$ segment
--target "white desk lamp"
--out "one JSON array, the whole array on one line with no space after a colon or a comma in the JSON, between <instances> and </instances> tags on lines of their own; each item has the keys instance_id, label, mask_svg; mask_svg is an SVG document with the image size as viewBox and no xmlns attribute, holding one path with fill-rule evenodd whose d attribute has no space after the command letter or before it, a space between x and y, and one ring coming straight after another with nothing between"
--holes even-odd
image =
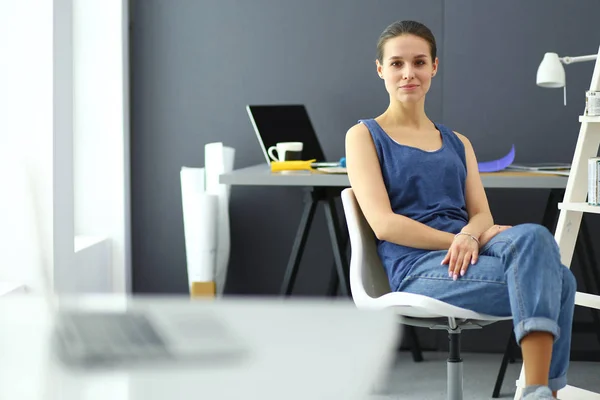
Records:
<instances>
[{"instance_id":1,"label":"white desk lamp","mask_svg":"<svg viewBox=\"0 0 600 400\"><path fill-rule=\"evenodd\" d=\"M544 57L538 68L536 80L537 85L541 87L552 88L564 87L564 105L566 105L566 86L565 71L562 64L569 64L578 62L591 61L597 60L598 54L573 57L568 56L560 58L557 53L549 52L545 53Z\"/></svg>"}]
</instances>

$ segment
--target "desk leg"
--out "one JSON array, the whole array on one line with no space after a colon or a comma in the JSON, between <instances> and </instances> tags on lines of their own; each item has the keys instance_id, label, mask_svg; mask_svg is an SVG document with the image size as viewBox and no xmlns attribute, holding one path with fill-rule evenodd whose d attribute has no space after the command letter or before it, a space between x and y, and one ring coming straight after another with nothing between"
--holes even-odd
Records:
<instances>
[{"instance_id":1,"label":"desk leg","mask_svg":"<svg viewBox=\"0 0 600 400\"><path fill-rule=\"evenodd\" d=\"M349 274L349 270L342 243L342 236L335 205L335 198L329 194L327 196L327 203L325 206L325 213L331 241L333 253L336 265L337 274L340 285L340 293L344 296L348 296L350 293L350 289L348 280Z\"/></svg>"},{"instance_id":2,"label":"desk leg","mask_svg":"<svg viewBox=\"0 0 600 400\"><path fill-rule=\"evenodd\" d=\"M580 261L584 288L587 293L594 293L591 276L590 276L589 271L593 271L592 272L596 281L596 286L598 286L598 279L596 259L593 250L592 244L589 235L587 224L585 222L585 218L582 218L581 225L581 232L577 239L576 248ZM589 308L593 322L594 330L596 334L599 345L600 343L600 319L597 309Z\"/></svg>"},{"instance_id":3,"label":"desk leg","mask_svg":"<svg viewBox=\"0 0 600 400\"><path fill-rule=\"evenodd\" d=\"M327 296L334 297L338 296L339 285L339 281L335 259L334 260L331 271L329 283L328 282ZM346 260L348 259L347 255L349 246L349 240L346 234L343 239L343 243L342 248L344 256L346 256Z\"/></svg>"},{"instance_id":4,"label":"desk leg","mask_svg":"<svg viewBox=\"0 0 600 400\"><path fill-rule=\"evenodd\" d=\"M292 250L285 273L280 293L285 296L291 295L300 263L301 259L308 236L318 201L314 196L312 192L308 191L305 197L305 204L303 212L293 245Z\"/></svg>"},{"instance_id":5,"label":"desk leg","mask_svg":"<svg viewBox=\"0 0 600 400\"><path fill-rule=\"evenodd\" d=\"M585 251L588 257L589 265L593 276L593 280L595 284L596 293L600 295L600 274L592 243L588 225L584 215L581 222L582 240Z\"/></svg>"},{"instance_id":6,"label":"desk leg","mask_svg":"<svg viewBox=\"0 0 600 400\"><path fill-rule=\"evenodd\" d=\"M554 233L559 211L557 206L564 196L564 189L551 189L546 205L546 207L542 219L542 225L546 227L550 232Z\"/></svg>"},{"instance_id":7,"label":"desk leg","mask_svg":"<svg viewBox=\"0 0 600 400\"><path fill-rule=\"evenodd\" d=\"M339 285L339 280L337 270L337 265L335 261L334 259L334 261L331 272L329 283L328 282L327 296L332 297L336 297L338 293Z\"/></svg>"},{"instance_id":8,"label":"desk leg","mask_svg":"<svg viewBox=\"0 0 600 400\"><path fill-rule=\"evenodd\" d=\"M331 297L337 296L339 288L339 281L335 259L332 266L330 278L327 291L327 295ZM349 236L347 227L345 223L340 228L343 235L341 251L344 256L348 261L348 253L350 249Z\"/></svg>"}]
</instances>

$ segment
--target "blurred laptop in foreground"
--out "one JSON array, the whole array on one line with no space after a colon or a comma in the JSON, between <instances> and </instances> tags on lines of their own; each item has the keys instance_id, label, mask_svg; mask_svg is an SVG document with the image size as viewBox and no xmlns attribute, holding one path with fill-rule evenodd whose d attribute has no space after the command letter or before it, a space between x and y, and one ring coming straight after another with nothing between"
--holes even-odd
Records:
<instances>
[{"instance_id":1,"label":"blurred laptop in foreground","mask_svg":"<svg viewBox=\"0 0 600 400\"><path fill-rule=\"evenodd\" d=\"M59 297L52 289L49 277L49 266L41 254L34 266L42 277L44 288L39 296L34 293L2 299L0 305L0 398L81 400L90 399L187 399L196 397L214 399L327 399L362 400L385 374L394 358L399 330L394 312L359 311L350 300L299 300L232 298L216 301L192 301L186 296L128 297L121 295ZM45 244L40 231L40 210L36 203L33 185L25 184L21 193L13 193L16 205L12 210L28 223L31 253L43 254L39 250ZM48 365L46 383L40 374L32 373ZM23 396L23 390L40 395ZM249 265L260 260L248 260Z\"/></svg>"}]
</instances>

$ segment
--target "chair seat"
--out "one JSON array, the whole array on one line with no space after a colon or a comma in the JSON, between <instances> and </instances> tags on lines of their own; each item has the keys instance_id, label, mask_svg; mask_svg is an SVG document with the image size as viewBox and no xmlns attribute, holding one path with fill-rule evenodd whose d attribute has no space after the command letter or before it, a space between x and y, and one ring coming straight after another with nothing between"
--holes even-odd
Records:
<instances>
[{"instance_id":1,"label":"chair seat","mask_svg":"<svg viewBox=\"0 0 600 400\"><path fill-rule=\"evenodd\" d=\"M455 306L433 298L418 294L398 292L391 292L376 298L355 298L355 303L359 308L370 309L382 309L393 308L396 313L403 316L418 318L451 318L475 320L486 321L492 321L507 320L513 318L510 316L494 316L475 312L470 310Z\"/></svg>"}]
</instances>

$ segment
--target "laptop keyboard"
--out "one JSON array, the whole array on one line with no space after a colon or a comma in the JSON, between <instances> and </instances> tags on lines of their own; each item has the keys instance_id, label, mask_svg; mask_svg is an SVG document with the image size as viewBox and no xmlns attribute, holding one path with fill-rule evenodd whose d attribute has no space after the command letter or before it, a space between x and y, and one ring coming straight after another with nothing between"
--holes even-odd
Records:
<instances>
[{"instance_id":1,"label":"laptop keyboard","mask_svg":"<svg viewBox=\"0 0 600 400\"><path fill-rule=\"evenodd\" d=\"M60 315L57 332L62 349L63 356L69 358L71 362L117 361L123 359L156 357L169 355L166 344L153 327L148 319L142 314L130 312L126 313L82 313L70 312Z\"/></svg>"}]
</instances>

